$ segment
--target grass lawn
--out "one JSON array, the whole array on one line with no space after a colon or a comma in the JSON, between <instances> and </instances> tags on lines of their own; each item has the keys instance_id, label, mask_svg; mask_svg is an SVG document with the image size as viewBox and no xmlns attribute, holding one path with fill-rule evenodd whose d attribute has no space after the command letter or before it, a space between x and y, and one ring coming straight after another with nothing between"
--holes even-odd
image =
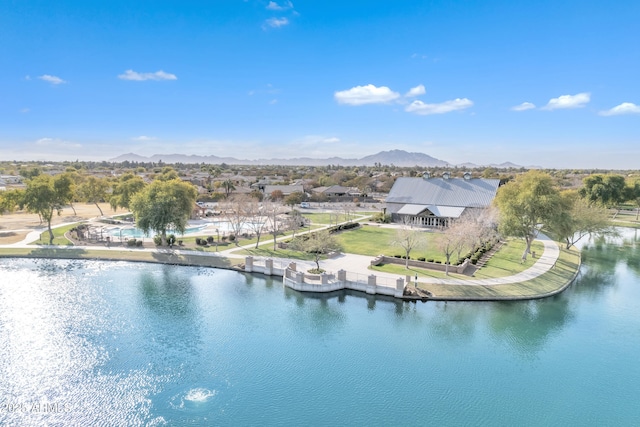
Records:
<instances>
[{"instance_id":1,"label":"grass lawn","mask_svg":"<svg viewBox=\"0 0 640 427\"><path fill-rule=\"evenodd\" d=\"M367 225L364 225L357 229L336 234L337 239L343 247L343 252L363 255L374 256L383 254L387 256L404 255L404 250L398 246L394 246L391 242L396 238L396 229L385 228ZM424 257L428 259L440 260L444 262L444 256L435 248L435 239L438 233L430 232L424 232L427 241L425 249L415 249L411 251L410 256L413 260L419 257Z\"/></svg>"},{"instance_id":2,"label":"grass lawn","mask_svg":"<svg viewBox=\"0 0 640 427\"><path fill-rule=\"evenodd\" d=\"M242 264L245 260L211 256L200 256L193 254L158 253L139 251L135 249L129 250L87 250L80 248L66 249L62 249L43 247L35 248L0 248L0 257L16 257L43 258L70 259L90 259L123 261L142 262L163 263L177 265L190 265L221 268L233 268Z\"/></svg>"},{"instance_id":3,"label":"grass lawn","mask_svg":"<svg viewBox=\"0 0 640 427\"><path fill-rule=\"evenodd\" d=\"M336 212L334 213L303 213L302 216L310 220L312 224L329 225L350 221L358 221L364 217L368 217L374 213L362 212L352 213L348 216L343 212Z\"/></svg>"},{"instance_id":4,"label":"grass lawn","mask_svg":"<svg viewBox=\"0 0 640 427\"><path fill-rule=\"evenodd\" d=\"M516 274L527 269L537 261L528 255L526 262L521 263L521 258L525 248L526 244L522 239L509 239L499 250L487 263L487 264L475 273L475 278L478 279L504 277ZM544 246L541 242L535 241L531 246L531 250L536 253L537 257L543 254Z\"/></svg>"},{"instance_id":5,"label":"grass lawn","mask_svg":"<svg viewBox=\"0 0 640 427\"><path fill-rule=\"evenodd\" d=\"M73 246L73 243L64 237L65 233L78 225L77 223L67 225L52 229L54 236L53 245L66 246ZM46 231L40 234L40 239L29 244L36 245L49 244L49 233L50 232Z\"/></svg>"},{"instance_id":6,"label":"grass lawn","mask_svg":"<svg viewBox=\"0 0 640 427\"><path fill-rule=\"evenodd\" d=\"M420 284L419 287L429 291L437 298L482 300L501 299L523 299L539 297L559 291L572 281L580 265L580 253L574 248L567 250L561 247L559 258L555 266L549 271L534 279L524 282L511 284L487 286L469 285L454 285Z\"/></svg>"},{"instance_id":7,"label":"grass lawn","mask_svg":"<svg viewBox=\"0 0 640 427\"><path fill-rule=\"evenodd\" d=\"M421 277L440 278L452 278L465 280L504 277L519 273L531 267L537 260L529 257L525 263L521 263L521 256L526 244L523 240L517 240L513 239L506 242L499 251L494 254L487 264L475 273L473 277L449 272L449 277L443 272L413 267L405 268L404 265L392 264L385 264L371 267L372 270L401 275L408 275ZM544 246L541 242L533 242L531 251L535 251L537 256L542 255Z\"/></svg>"},{"instance_id":8,"label":"grass lawn","mask_svg":"<svg viewBox=\"0 0 640 427\"><path fill-rule=\"evenodd\" d=\"M253 248L249 249L244 249L233 253L236 254L275 258L287 258L303 260L313 260L314 256L311 254L305 252L295 251L288 249L281 249L273 250L273 244L261 246L257 249ZM325 260L325 257L321 258Z\"/></svg>"}]
</instances>

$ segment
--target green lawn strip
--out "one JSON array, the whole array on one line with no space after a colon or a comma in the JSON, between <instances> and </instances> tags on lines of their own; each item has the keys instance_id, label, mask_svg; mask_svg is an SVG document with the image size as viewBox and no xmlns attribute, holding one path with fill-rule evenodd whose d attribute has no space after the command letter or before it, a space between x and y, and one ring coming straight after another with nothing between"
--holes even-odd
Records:
<instances>
[{"instance_id":1,"label":"green lawn strip","mask_svg":"<svg viewBox=\"0 0 640 427\"><path fill-rule=\"evenodd\" d=\"M449 273L447 277L444 272L433 270L420 268L409 266L407 270L403 264L380 264L382 265L368 267L370 270L392 274L396 274L400 277L408 276L415 277L416 275L420 278L450 278L461 279L470 278L467 276L461 275L453 273Z\"/></svg>"},{"instance_id":2,"label":"green lawn strip","mask_svg":"<svg viewBox=\"0 0 640 427\"><path fill-rule=\"evenodd\" d=\"M342 246L344 252L372 256L377 256L383 254L387 256L404 255L404 250L401 248L392 244L397 232L393 229L367 225L364 225L360 228L336 234L335 236ZM426 248L421 250L415 249L411 251L410 256L413 259L421 258L439 260L444 262L444 256L436 249L435 240L437 233L425 232L426 240L427 238Z\"/></svg>"},{"instance_id":3,"label":"green lawn strip","mask_svg":"<svg viewBox=\"0 0 640 427\"><path fill-rule=\"evenodd\" d=\"M229 268L236 267L242 264L244 260L222 257L202 256L186 254L171 254L139 251L135 250L104 250L66 249L48 248L44 247L42 248L0 248L0 257L16 257L71 259L96 259L162 263L180 265L190 265L223 268Z\"/></svg>"},{"instance_id":4,"label":"green lawn strip","mask_svg":"<svg viewBox=\"0 0 640 427\"><path fill-rule=\"evenodd\" d=\"M492 257L486 265L475 273L474 277L450 272L448 277L443 272L419 268L410 266L407 270L404 265L394 264L385 264L371 267L372 270L394 274L415 276L416 274L420 277L445 278L454 278L463 280L493 278L510 276L521 272L532 266L537 261L529 256L525 263L520 262L525 245L525 241L513 239L504 244ZM537 252L537 256L542 255L544 245L540 242L535 242L532 246L532 250Z\"/></svg>"},{"instance_id":5,"label":"green lawn strip","mask_svg":"<svg viewBox=\"0 0 640 427\"><path fill-rule=\"evenodd\" d=\"M64 246L71 246L74 244L64 237L65 233L78 225L77 223L73 223L68 225L63 226L52 229L54 236L53 245ZM46 231L40 234L40 239L29 244L33 245L49 244L49 233L50 232Z\"/></svg>"},{"instance_id":6,"label":"green lawn strip","mask_svg":"<svg viewBox=\"0 0 640 427\"><path fill-rule=\"evenodd\" d=\"M522 239L509 239L490 259L487 264L475 273L474 279L494 278L510 276L521 272L532 266L538 260L528 256L526 261L522 264L521 260L526 244ZM536 241L531 245L531 250L536 253L536 257L542 256L544 250L544 246L542 242Z\"/></svg>"},{"instance_id":7,"label":"green lawn strip","mask_svg":"<svg viewBox=\"0 0 640 427\"><path fill-rule=\"evenodd\" d=\"M525 282L511 284L487 286L469 285L456 285L420 284L419 287L432 293L435 298L458 299L505 299L509 298L518 299L533 298L546 295L560 290L573 280L580 264L580 253L574 249L568 250L561 248L559 259L552 269L538 277Z\"/></svg>"},{"instance_id":8,"label":"green lawn strip","mask_svg":"<svg viewBox=\"0 0 640 427\"><path fill-rule=\"evenodd\" d=\"M631 221L627 221L615 219L616 220L611 220L614 226L626 227L631 228L640 228L640 222Z\"/></svg>"},{"instance_id":9,"label":"green lawn strip","mask_svg":"<svg viewBox=\"0 0 640 427\"><path fill-rule=\"evenodd\" d=\"M339 212L334 214L326 213L303 213L302 216L310 220L312 224L329 225L335 225L337 220L338 224L339 223L350 221L358 221L367 218L373 214L369 212L363 212L351 213L347 215L343 212Z\"/></svg>"},{"instance_id":10,"label":"green lawn strip","mask_svg":"<svg viewBox=\"0 0 640 427\"><path fill-rule=\"evenodd\" d=\"M259 248L245 249L240 250L233 253L239 255L252 256L256 256L272 258L288 258L304 260L313 260L314 256L311 254L305 252L295 251L288 249L281 249L273 250L273 245L261 245Z\"/></svg>"}]
</instances>

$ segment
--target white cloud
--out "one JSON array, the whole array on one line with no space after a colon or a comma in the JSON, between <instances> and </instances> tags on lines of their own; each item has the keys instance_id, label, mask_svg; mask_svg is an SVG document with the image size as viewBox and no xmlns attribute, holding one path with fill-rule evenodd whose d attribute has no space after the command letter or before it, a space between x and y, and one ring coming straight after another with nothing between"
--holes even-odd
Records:
<instances>
[{"instance_id":1,"label":"white cloud","mask_svg":"<svg viewBox=\"0 0 640 427\"><path fill-rule=\"evenodd\" d=\"M30 112L31 111L30 108L23 108L19 110L19 112L25 114Z\"/></svg>"},{"instance_id":2,"label":"white cloud","mask_svg":"<svg viewBox=\"0 0 640 427\"><path fill-rule=\"evenodd\" d=\"M165 72L161 70L153 73L139 73L134 71L130 69L131 70L127 70L122 74L118 75L118 78L123 80L138 81L154 80L156 81L173 80L177 80L176 75Z\"/></svg>"},{"instance_id":3,"label":"white cloud","mask_svg":"<svg viewBox=\"0 0 640 427\"><path fill-rule=\"evenodd\" d=\"M633 103L625 102L608 110L603 111L599 112L599 115L604 116L609 116L631 114L640 114L640 106Z\"/></svg>"},{"instance_id":4,"label":"white cloud","mask_svg":"<svg viewBox=\"0 0 640 427\"><path fill-rule=\"evenodd\" d=\"M281 11L283 10L292 9L293 5L291 1L287 1L280 5L274 1L270 1L266 7L267 10Z\"/></svg>"},{"instance_id":5,"label":"white cloud","mask_svg":"<svg viewBox=\"0 0 640 427\"><path fill-rule=\"evenodd\" d=\"M143 135L139 136L131 138L131 140L136 141L152 141L157 140L157 138L152 136L148 136Z\"/></svg>"},{"instance_id":6,"label":"white cloud","mask_svg":"<svg viewBox=\"0 0 640 427\"><path fill-rule=\"evenodd\" d=\"M334 97L339 104L356 105L387 103L397 99L401 96L386 86L377 87L371 84L364 86L357 86L347 90L335 92Z\"/></svg>"},{"instance_id":7,"label":"white cloud","mask_svg":"<svg viewBox=\"0 0 640 427\"><path fill-rule=\"evenodd\" d=\"M424 95L426 92L424 85L421 84L411 89L405 94L405 97L409 98L410 97L414 97L422 95Z\"/></svg>"},{"instance_id":8,"label":"white cloud","mask_svg":"<svg viewBox=\"0 0 640 427\"><path fill-rule=\"evenodd\" d=\"M265 21L265 25L263 25L263 28L270 27L275 28L279 28L285 26L289 24L289 20L285 17L281 17L283 18L270 18L266 20Z\"/></svg>"},{"instance_id":9,"label":"white cloud","mask_svg":"<svg viewBox=\"0 0 640 427\"><path fill-rule=\"evenodd\" d=\"M537 108L536 107L535 104L528 102L522 102L524 103L515 106L510 109L513 111L524 111Z\"/></svg>"},{"instance_id":10,"label":"white cloud","mask_svg":"<svg viewBox=\"0 0 640 427\"><path fill-rule=\"evenodd\" d=\"M46 147L50 149L61 150L76 150L82 148L82 144L69 142L61 139L56 138L52 138L44 137L46 138L41 138L36 141L36 145L40 147Z\"/></svg>"},{"instance_id":11,"label":"white cloud","mask_svg":"<svg viewBox=\"0 0 640 427\"><path fill-rule=\"evenodd\" d=\"M66 83L64 80L56 76L45 74L46 75L38 76L38 79L48 82L54 85L56 85ZM27 80L31 80L30 79L27 75Z\"/></svg>"},{"instance_id":12,"label":"white cloud","mask_svg":"<svg viewBox=\"0 0 640 427\"><path fill-rule=\"evenodd\" d=\"M541 108L544 110L568 109L584 107L590 100L590 93L580 93L575 95L563 95L557 98L553 98L549 100L548 104L544 107Z\"/></svg>"},{"instance_id":13,"label":"white cloud","mask_svg":"<svg viewBox=\"0 0 640 427\"><path fill-rule=\"evenodd\" d=\"M405 108L405 111L421 115L443 114L446 113L465 109L473 106L473 102L466 98L457 98L457 99L435 104L428 104L418 100L413 101L412 103Z\"/></svg>"},{"instance_id":14,"label":"white cloud","mask_svg":"<svg viewBox=\"0 0 640 427\"><path fill-rule=\"evenodd\" d=\"M277 99L271 99L273 100L269 101L270 106L271 105L275 105L278 101Z\"/></svg>"}]
</instances>

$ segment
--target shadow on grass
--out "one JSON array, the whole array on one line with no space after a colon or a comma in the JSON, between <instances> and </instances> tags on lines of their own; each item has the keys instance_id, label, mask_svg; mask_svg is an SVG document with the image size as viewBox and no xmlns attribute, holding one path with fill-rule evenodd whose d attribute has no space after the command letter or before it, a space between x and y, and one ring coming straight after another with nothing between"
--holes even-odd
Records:
<instances>
[{"instance_id":1,"label":"shadow on grass","mask_svg":"<svg viewBox=\"0 0 640 427\"><path fill-rule=\"evenodd\" d=\"M226 257L218 256L206 256L195 254L178 253L171 251L166 252L155 252L151 253L151 258L156 262L166 264L195 266L210 267L230 269L241 264L242 260L233 260Z\"/></svg>"},{"instance_id":2,"label":"shadow on grass","mask_svg":"<svg viewBox=\"0 0 640 427\"><path fill-rule=\"evenodd\" d=\"M87 255L89 254L85 249L79 248L68 248L70 249L55 247L48 247L45 246L27 250L26 255L30 257L47 258L70 259L74 259L91 258Z\"/></svg>"}]
</instances>

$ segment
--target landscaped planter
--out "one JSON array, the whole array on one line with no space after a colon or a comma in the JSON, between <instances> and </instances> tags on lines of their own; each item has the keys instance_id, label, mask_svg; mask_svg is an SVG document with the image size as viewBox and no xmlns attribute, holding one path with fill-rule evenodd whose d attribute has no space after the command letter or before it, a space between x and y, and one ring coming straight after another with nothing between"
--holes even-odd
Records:
<instances>
[{"instance_id":1,"label":"landscaped planter","mask_svg":"<svg viewBox=\"0 0 640 427\"><path fill-rule=\"evenodd\" d=\"M446 264L414 260L409 260L408 265L412 267L428 269L439 271L446 271ZM381 255L371 260L371 265L389 264L404 265L407 263L405 259L385 256ZM463 274L470 262L468 258L460 265L449 265L449 272Z\"/></svg>"}]
</instances>

